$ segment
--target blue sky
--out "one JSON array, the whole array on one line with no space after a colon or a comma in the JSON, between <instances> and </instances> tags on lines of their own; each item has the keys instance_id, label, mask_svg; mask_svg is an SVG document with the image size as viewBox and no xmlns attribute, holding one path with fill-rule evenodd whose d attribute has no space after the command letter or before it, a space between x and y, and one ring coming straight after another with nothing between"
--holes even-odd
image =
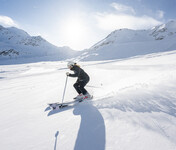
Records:
<instances>
[{"instance_id":1,"label":"blue sky","mask_svg":"<svg viewBox=\"0 0 176 150\"><path fill-rule=\"evenodd\" d=\"M110 33L114 30L122 28L139 29L147 29L159 24L164 23L172 19L176 19L176 0L0 0L0 24L6 27L15 26L22 29L26 31L31 35L40 35L47 40L53 44L59 46L68 46L76 50L80 50L88 48L100 40L106 37Z\"/></svg>"}]
</instances>

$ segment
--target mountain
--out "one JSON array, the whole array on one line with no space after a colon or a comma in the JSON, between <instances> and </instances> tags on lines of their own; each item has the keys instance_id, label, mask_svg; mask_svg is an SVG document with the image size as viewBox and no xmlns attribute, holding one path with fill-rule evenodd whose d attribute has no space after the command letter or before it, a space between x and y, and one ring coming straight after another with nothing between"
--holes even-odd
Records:
<instances>
[{"instance_id":1,"label":"mountain","mask_svg":"<svg viewBox=\"0 0 176 150\"><path fill-rule=\"evenodd\" d=\"M57 47L48 42L40 36L31 36L26 32L20 29L14 27L6 28L2 26L0 26L0 60L1 62L5 61L9 61L27 59L32 59L29 61L42 60L60 60L69 58L73 57L76 53L77 52L72 50L68 47Z\"/></svg>"},{"instance_id":2,"label":"mountain","mask_svg":"<svg viewBox=\"0 0 176 150\"><path fill-rule=\"evenodd\" d=\"M176 49L176 21L173 20L165 24L159 25L151 29L145 30L139 30L123 29L115 30L104 39L92 46L90 49L77 52L73 50L68 47L57 47L51 44L44 39L40 36L31 36L26 32L22 30L15 28L16 27L5 28L2 26L0 26L0 64L6 64L19 62L21 63L28 62L58 60L63 60L73 58L77 60L89 61L94 60L106 60L119 59L126 58L134 56L147 54L159 52L163 52L172 50Z\"/></svg>"},{"instance_id":3,"label":"mountain","mask_svg":"<svg viewBox=\"0 0 176 150\"><path fill-rule=\"evenodd\" d=\"M173 20L165 24L160 25L147 30L137 30L125 29L115 30L104 39L97 43L89 49L84 51L82 55L78 57L77 58L77 59L82 60L105 60L118 59L125 58L133 56L147 54L151 53L168 51L176 49L176 21Z\"/></svg>"}]
</instances>

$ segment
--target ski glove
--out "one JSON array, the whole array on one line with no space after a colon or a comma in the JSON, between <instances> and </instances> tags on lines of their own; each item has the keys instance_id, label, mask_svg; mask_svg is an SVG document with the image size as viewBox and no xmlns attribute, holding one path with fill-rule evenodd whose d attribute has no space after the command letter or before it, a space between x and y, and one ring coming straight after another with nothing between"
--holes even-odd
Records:
<instances>
[{"instance_id":1,"label":"ski glove","mask_svg":"<svg viewBox=\"0 0 176 150\"><path fill-rule=\"evenodd\" d=\"M65 74L68 76L71 74L68 72Z\"/></svg>"}]
</instances>

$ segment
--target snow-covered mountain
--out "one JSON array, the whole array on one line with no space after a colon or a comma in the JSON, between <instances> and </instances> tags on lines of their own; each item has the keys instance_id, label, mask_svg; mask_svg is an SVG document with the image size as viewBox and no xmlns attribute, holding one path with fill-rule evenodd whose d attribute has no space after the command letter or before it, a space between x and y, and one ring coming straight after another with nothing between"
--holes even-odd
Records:
<instances>
[{"instance_id":1,"label":"snow-covered mountain","mask_svg":"<svg viewBox=\"0 0 176 150\"><path fill-rule=\"evenodd\" d=\"M12 63L15 61L24 62L26 61L31 62L45 60L62 60L69 59L75 57L75 59L80 60L88 61L93 60L106 60L119 59L126 58L134 56L148 54L157 52L161 52L168 51L176 49L176 21L171 21L169 22L152 28L147 30L137 30L125 29L115 30L104 39L92 46L90 49L79 52L71 50L69 47L57 47L51 44L44 39L40 36L31 36L24 31L16 28L15 27L7 28L0 26L0 63L5 64L9 63L9 59Z\"/></svg>"},{"instance_id":2,"label":"snow-covered mountain","mask_svg":"<svg viewBox=\"0 0 176 150\"><path fill-rule=\"evenodd\" d=\"M105 60L118 59L125 58L133 56L146 54L158 52L168 51L176 49L176 21L173 20L165 24L160 25L147 30L138 30L124 29L116 30L110 34L104 39L93 46L89 49L87 50L79 57L76 59L83 60Z\"/></svg>"},{"instance_id":3,"label":"snow-covered mountain","mask_svg":"<svg viewBox=\"0 0 176 150\"><path fill-rule=\"evenodd\" d=\"M76 52L76 51L71 50L69 47L57 47L51 44L44 39L40 36L31 36L26 32L20 29L14 27L6 28L2 26L0 26L0 61L6 61L10 59L13 60L21 58L25 59L28 58L42 60L60 60L68 58L73 57Z\"/></svg>"}]
</instances>

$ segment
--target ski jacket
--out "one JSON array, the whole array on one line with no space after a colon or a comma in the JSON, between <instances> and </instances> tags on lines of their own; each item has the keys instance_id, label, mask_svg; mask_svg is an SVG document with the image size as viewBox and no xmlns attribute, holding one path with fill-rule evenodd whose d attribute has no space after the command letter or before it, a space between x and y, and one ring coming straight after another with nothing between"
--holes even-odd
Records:
<instances>
[{"instance_id":1,"label":"ski jacket","mask_svg":"<svg viewBox=\"0 0 176 150\"><path fill-rule=\"evenodd\" d=\"M76 65L74 65L70 70L74 71L74 74L69 74L70 77L78 77L78 81L89 81L89 76L88 75L83 69Z\"/></svg>"}]
</instances>

